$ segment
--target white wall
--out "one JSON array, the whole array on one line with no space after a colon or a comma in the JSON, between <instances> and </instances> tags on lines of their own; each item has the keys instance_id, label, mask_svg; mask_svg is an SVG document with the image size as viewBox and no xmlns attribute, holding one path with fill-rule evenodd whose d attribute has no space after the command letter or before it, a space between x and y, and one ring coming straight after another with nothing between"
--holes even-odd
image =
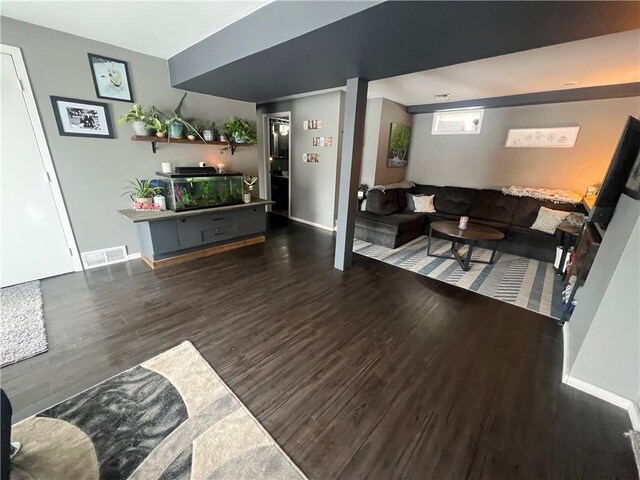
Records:
<instances>
[{"instance_id":1,"label":"white wall","mask_svg":"<svg viewBox=\"0 0 640 480\"><path fill-rule=\"evenodd\" d=\"M221 155L218 147L189 145L159 145L157 154L152 154L150 144L131 141L131 125L117 126L116 118L131 107L131 103L97 99L90 70L87 53L93 53L127 61L131 77L134 100L148 107L155 105L164 112L175 108L183 92L170 87L166 60L0 16L0 42L21 48L67 208L80 251L86 251L126 244L130 253L140 251L136 227L116 212L131 207L130 199L120 196L126 181L135 177L143 179L154 178L161 162L171 161L176 165L197 165L201 160L212 164L225 163L227 168L257 174L257 147L239 147L233 157L228 153ZM107 139L64 137L59 135L49 95L68 97L108 103L117 138ZM221 126L231 115L251 119L255 118L255 104L194 93L189 93L182 108L185 116L213 120Z\"/></svg>"},{"instance_id":2,"label":"white wall","mask_svg":"<svg viewBox=\"0 0 640 480\"><path fill-rule=\"evenodd\" d=\"M480 134L458 135L431 135L433 114L414 115L414 124L406 179L420 183L427 184L493 188L511 185L519 185L569 189L584 194L587 186L601 181L628 116L640 117L640 97L623 98L492 109L485 110ZM504 148L509 128L551 127L572 126L581 126L576 146L570 149L522 148Z\"/></svg>"},{"instance_id":3,"label":"white wall","mask_svg":"<svg viewBox=\"0 0 640 480\"><path fill-rule=\"evenodd\" d=\"M580 296L578 304L568 324L570 339L569 375L614 393L627 399L637 401L640 389L640 202L622 194L612 220L607 229L589 275Z\"/></svg>"},{"instance_id":4,"label":"white wall","mask_svg":"<svg viewBox=\"0 0 640 480\"><path fill-rule=\"evenodd\" d=\"M387 167L388 148L391 123L398 123L409 126L413 126L413 115L407 113L405 106L384 98L375 98L367 100L367 109L365 117L365 123L362 170L361 175L361 183L365 183L370 186L399 182L405 179L406 168L391 168ZM409 162L412 162L413 152L409 150Z\"/></svg>"},{"instance_id":5,"label":"white wall","mask_svg":"<svg viewBox=\"0 0 640 480\"><path fill-rule=\"evenodd\" d=\"M305 97L297 99L260 105L257 109L258 122L262 122L262 114L291 111L290 133L291 137L291 158L289 175L291 184L291 217L321 225L332 229L334 225L336 205L336 188L341 154L342 112L345 92L338 91L329 93ZM333 143L331 147L314 147L311 140L315 136L333 136ZM314 130L303 130L303 120L322 120L322 128ZM308 163L303 161L303 153L319 153L319 163Z\"/></svg>"}]
</instances>

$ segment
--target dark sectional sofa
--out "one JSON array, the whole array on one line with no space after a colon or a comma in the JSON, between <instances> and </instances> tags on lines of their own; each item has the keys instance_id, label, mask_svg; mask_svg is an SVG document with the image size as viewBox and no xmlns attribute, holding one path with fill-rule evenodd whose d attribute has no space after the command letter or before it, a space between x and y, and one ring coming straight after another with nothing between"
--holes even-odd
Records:
<instances>
[{"instance_id":1,"label":"dark sectional sofa","mask_svg":"<svg viewBox=\"0 0 640 480\"><path fill-rule=\"evenodd\" d=\"M556 247L560 245L561 233L549 234L529 228L535 221L541 206L556 210L585 213L584 206L567 203L555 203L527 197L517 197L504 194L498 190L426 185L417 185L410 189L370 190L367 195L366 211L357 212L355 238L391 248L396 248L428 232L430 221L447 220L458 221L460 216L470 216L470 222L492 226L504 232L506 238L499 242L497 250L549 262L554 262ZM436 213L419 213L407 211L406 193L433 195Z\"/></svg>"}]
</instances>

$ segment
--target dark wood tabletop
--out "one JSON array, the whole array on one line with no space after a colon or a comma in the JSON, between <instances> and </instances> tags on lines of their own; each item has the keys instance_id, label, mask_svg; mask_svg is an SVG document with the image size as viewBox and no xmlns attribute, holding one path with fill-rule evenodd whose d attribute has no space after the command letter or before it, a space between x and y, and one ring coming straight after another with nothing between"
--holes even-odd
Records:
<instances>
[{"instance_id":1,"label":"dark wood tabletop","mask_svg":"<svg viewBox=\"0 0 640 480\"><path fill-rule=\"evenodd\" d=\"M437 221L430 224L430 225L433 230L452 237L469 240L500 240L504 238L504 233L495 228L489 226L471 223L468 223L467 228L463 230L458 227L458 222L454 221Z\"/></svg>"}]
</instances>

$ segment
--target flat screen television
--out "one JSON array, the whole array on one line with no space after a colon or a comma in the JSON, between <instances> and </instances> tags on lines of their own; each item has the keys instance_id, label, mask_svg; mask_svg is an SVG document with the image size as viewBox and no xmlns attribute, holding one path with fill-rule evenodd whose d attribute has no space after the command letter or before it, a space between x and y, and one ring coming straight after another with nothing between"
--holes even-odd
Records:
<instances>
[{"instance_id":1,"label":"flat screen television","mask_svg":"<svg viewBox=\"0 0 640 480\"><path fill-rule=\"evenodd\" d=\"M630 116L627 121L609 167L603 181L599 192L589 214L588 221L601 224L606 226L612 217L620 196L623 192L638 158L640 154L640 121ZM630 196L635 196L630 192Z\"/></svg>"}]
</instances>

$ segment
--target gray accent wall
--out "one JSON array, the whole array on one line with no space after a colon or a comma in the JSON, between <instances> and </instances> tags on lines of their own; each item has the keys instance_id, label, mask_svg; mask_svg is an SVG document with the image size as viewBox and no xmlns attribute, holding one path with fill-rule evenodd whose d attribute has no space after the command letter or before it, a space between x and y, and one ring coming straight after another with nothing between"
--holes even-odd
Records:
<instances>
[{"instance_id":1,"label":"gray accent wall","mask_svg":"<svg viewBox=\"0 0 640 480\"><path fill-rule=\"evenodd\" d=\"M291 111L291 155L290 174L291 190L291 217L317 224L330 228L334 228L337 201L337 179L339 175L340 153L345 93L341 91L329 93L258 106L257 113L258 121L262 121L262 114ZM311 140L315 136L333 136L333 143L331 147L314 147ZM322 120L322 129L310 130L303 130L303 120ZM319 163L307 163L303 161L303 153L319 153Z\"/></svg>"},{"instance_id":2,"label":"gray accent wall","mask_svg":"<svg viewBox=\"0 0 640 480\"><path fill-rule=\"evenodd\" d=\"M568 325L570 351L569 356L570 375L633 401L639 402L640 381L640 202L622 194L584 287L578 294L579 301Z\"/></svg>"},{"instance_id":3,"label":"gray accent wall","mask_svg":"<svg viewBox=\"0 0 640 480\"><path fill-rule=\"evenodd\" d=\"M166 60L0 16L1 35L0 42L21 48L77 243L81 252L126 244L129 254L140 251L135 225L118 215L117 210L132 207L129 198L120 196L127 180L137 177L142 179L153 178L161 163L171 161L175 165L197 165L201 160L211 164L224 163L227 169L257 174L257 147L239 147L233 157L228 153L220 154L219 148L212 146L171 145L159 144L157 154L152 154L150 144L130 141L132 133L130 125L117 126L116 118L131 107L131 103L97 99L86 53L93 53L127 61L131 77L134 100L148 107L155 105L162 110L173 110L180 99L182 91L170 87ZM116 139L102 139L63 137L59 136L50 100L51 95L103 102L108 103L116 135ZM183 109L184 116L215 120L220 126L231 115L251 119L255 118L255 104L194 93L188 93Z\"/></svg>"},{"instance_id":4,"label":"gray accent wall","mask_svg":"<svg viewBox=\"0 0 640 480\"><path fill-rule=\"evenodd\" d=\"M625 98L491 109L485 110L480 134L454 135L431 135L433 114L414 115L414 123L406 178L417 183L427 184L493 188L511 185L537 186L551 188L570 189L583 194L587 186L601 182L628 116L638 117L640 113L640 97ZM570 149L550 148L504 148L509 128L559 127L576 125L581 127L575 147Z\"/></svg>"},{"instance_id":5,"label":"gray accent wall","mask_svg":"<svg viewBox=\"0 0 640 480\"><path fill-rule=\"evenodd\" d=\"M413 126L413 115L406 112L406 107L402 105L385 98L377 98L368 101L365 129L365 142L363 160L363 169L361 177L362 183L366 183L371 187L375 185L381 185L399 182L405 179L406 173L406 168L387 168L388 147L390 134L391 123L398 123L409 126ZM369 111L370 104L372 108L371 115ZM408 157L411 158L411 150Z\"/></svg>"}]
</instances>

